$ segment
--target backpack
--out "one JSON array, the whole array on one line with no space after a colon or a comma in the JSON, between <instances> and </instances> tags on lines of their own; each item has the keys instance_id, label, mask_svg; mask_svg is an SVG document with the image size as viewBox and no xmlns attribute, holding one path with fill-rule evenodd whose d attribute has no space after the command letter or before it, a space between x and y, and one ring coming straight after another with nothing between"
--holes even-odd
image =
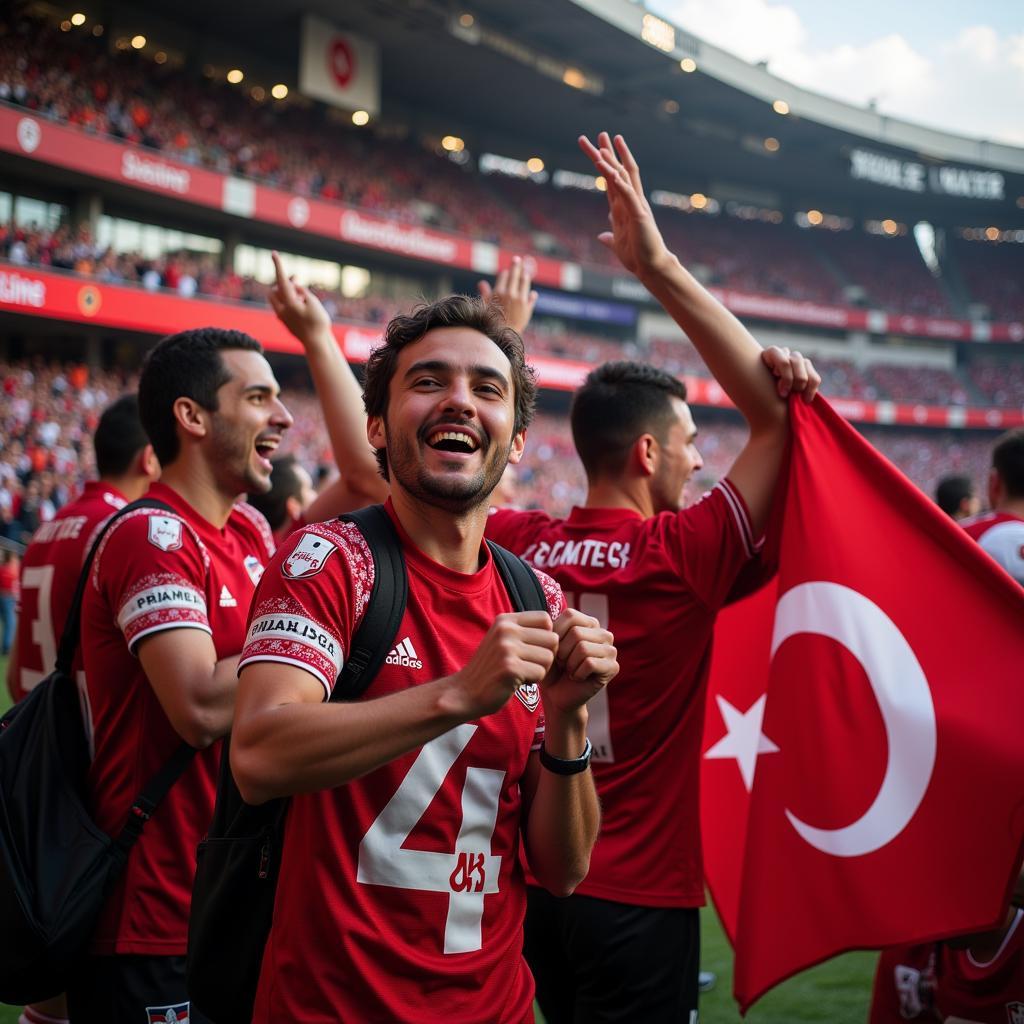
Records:
<instances>
[{"instance_id":1,"label":"backpack","mask_svg":"<svg viewBox=\"0 0 1024 1024\"><path fill-rule=\"evenodd\" d=\"M73 664L79 641L81 604L96 552L111 523L131 511L149 506L174 511L163 502L143 499L127 505L107 521L87 554L62 635L54 670L0 720L0 1002L21 1004L40 1001L65 991L82 955L86 952L104 903L127 861L128 854L159 803L190 762L196 750L184 743L135 799L120 834L110 837L95 824L87 804L85 783L91 760Z\"/></svg>"},{"instance_id":2,"label":"backpack","mask_svg":"<svg viewBox=\"0 0 1024 1024\"><path fill-rule=\"evenodd\" d=\"M251 1019L265 945L270 930L289 798L276 799L257 806L244 803L230 769L228 744L225 740L214 817L207 838L199 845L188 935L187 986L192 1007L217 1024L247 1024ZM358 526L371 552L375 569L374 584L363 620L352 639L351 651L329 700L353 700L361 696L375 678L392 646L407 606L408 584L400 538L385 508L378 504L339 517ZM548 610L545 595L533 570L518 557L487 540L493 559L516 610Z\"/></svg>"}]
</instances>

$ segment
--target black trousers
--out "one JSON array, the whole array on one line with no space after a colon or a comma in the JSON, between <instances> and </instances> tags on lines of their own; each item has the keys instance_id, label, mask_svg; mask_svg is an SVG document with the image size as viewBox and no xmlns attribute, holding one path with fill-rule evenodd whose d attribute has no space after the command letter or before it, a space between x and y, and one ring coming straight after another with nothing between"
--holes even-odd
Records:
<instances>
[{"instance_id":1,"label":"black trousers","mask_svg":"<svg viewBox=\"0 0 1024 1024\"><path fill-rule=\"evenodd\" d=\"M187 1020L189 1024L208 1024L207 1019L190 1009L185 982L185 956L153 956L117 955L86 957L68 993L68 1015L72 1024L164 1024Z\"/></svg>"},{"instance_id":2,"label":"black trousers","mask_svg":"<svg viewBox=\"0 0 1024 1024\"><path fill-rule=\"evenodd\" d=\"M622 904L577 894L561 900L538 888L529 887L524 952L536 980L537 1000L549 1024L696 1024L700 951L699 911L695 908L653 908Z\"/></svg>"}]
</instances>

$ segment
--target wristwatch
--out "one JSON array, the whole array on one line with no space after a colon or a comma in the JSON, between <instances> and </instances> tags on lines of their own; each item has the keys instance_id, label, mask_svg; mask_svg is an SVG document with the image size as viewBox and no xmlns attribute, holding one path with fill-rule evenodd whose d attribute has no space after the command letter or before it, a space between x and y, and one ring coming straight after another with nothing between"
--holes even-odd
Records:
<instances>
[{"instance_id":1,"label":"wristwatch","mask_svg":"<svg viewBox=\"0 0 1024 1024\"><path fill-rule=\"evenodd\" d=\"M591 741L588 736L583 753L576 759L565 759L553 756L546 749L542 741L539 753L542 766L549 771L559 775L569 776L583 772L589 767L593 750Z\"/></svg>"}]
</instances>

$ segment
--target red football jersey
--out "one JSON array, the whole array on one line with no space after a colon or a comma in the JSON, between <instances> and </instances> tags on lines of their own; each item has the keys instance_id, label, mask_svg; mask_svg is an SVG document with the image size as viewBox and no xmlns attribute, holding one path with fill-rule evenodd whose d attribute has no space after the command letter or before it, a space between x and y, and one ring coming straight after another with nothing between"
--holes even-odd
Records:
<instances>
[{"instance_id":1,"label":"red football jersey","mask_svg":"<svg viewBox=\"0 0 1024 1024\"><path fill-rule=\"evenodd\" d=\"M1024 911L1018 909L1000 947L990 961L980 962L967 950L954 949L942 942L887 949L880 956L875 978L869 1024L896 1024L908 1020L945 1022L949 1024L1024 1024Z\"/></svg>"},{"instance_id":2,"label":"red football jersey","mask_svg":"<svg viewBox=\"0 0 1024 1024\"><path fill-rule=\"evenodd\" d=\"M540 744L543 725L538 686L522 687L497 713L458 727L361 778L331 790L295 796L290 807L273 920L257 996L254 1021L319 1020L519 1024L532 1019L533 982L521 953L525 890L519 863L520 783L530 751ZM310 671L329 695L369 598L375 570L365 542L355 525L333 521L311 525L291 537L274 559L258 589L241 666L260 661L277 661ZM409 578L409 602L392 651L363 699L372 699L448 675L466 665L496 616L511 609L508 595L489 557L482 569L468 576L443 567L420 552L399 525ZM561 593L551 579L541 574L553 618L564 608Z\"/></svg>"},{"instance_id":3,"label":"red football jersey","mask_svg":"<svg viewBox=\"0 0 1024 1024\"><path fill-rule=\"evenodd\" d=\"M222 531L203 519L172 488L154 483L147 496L164 501L175 510L139 509L116 523L101 543L83 605L82 647L95 754L88 781L96 821L107 833L118 834L133 800L181 744L135 656L139 640L165 629L196 628L212 634L218 659L237 654L243 646L249 602L274 546L265 519L248 505L237 505ZM220 743L198 753L162 802L129 856L128 865L106 905L93 943L98 954L183 955L186 949L187 924L197 845L212 819Z\"/></svg>"},{"instance_id":4,"label":"red football jersey","mask_svg":"<svg viewBox=\"0 0 1024 1024\"><path fill-rule=\"evenodd\" d=\"M962 525L968 534L1019 583L1024 584L1024 520L1009 513L990 512L963 521Z\"/></svg>"},{"instance_id":5,"label":"red football jersey","mask_svg":"<svg viewBox=\"0 0 1024 1024\"><path fill-rule=\"evenodd\" d=\"M39 526L22 560L20 612L18 622L18 652L17 683L21 698L54 669L57 649L84 561L100 526L115 512L128 503L122 494L107 484L95 481L87 483L81 496L61 509L53 520Z\"/></svg>"},{"instance_id":6,"label":"red football jersey","mask_svg":"<svg viewBox=\"0 0 1024 1024\"><path fill-rule=\"evenodd\" d=\"M740 571L756 551L745 503L727 479L695 504L677 513L666 512L647 519L627 509L574 508L565 521L542 513L496 509L488 519L487 535L553 576L563 588L568 605L596 618L613 633L621 667L619 676L589 703L589 736L593 745L593 774L602 806L602 826L587 876L577 893L642 906L686 907L704 904L704 887L698 810L700 749L713 624Z\"/></svg>"}]
</instances>

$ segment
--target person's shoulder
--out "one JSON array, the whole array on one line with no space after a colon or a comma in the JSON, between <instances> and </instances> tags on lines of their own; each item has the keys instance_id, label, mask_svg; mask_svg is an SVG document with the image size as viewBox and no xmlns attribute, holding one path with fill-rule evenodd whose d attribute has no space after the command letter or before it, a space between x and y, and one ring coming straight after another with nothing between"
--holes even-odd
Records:
<instances>
[{"instance_id":1,"label":"person's shoulder","mask_svg":"<svg viewBox=\"0 0 1024 1024\"><path fill-rule=\"evenodd\" d=\"M248 536L252 540L257 541L267 556L272 556L276 549L273 533L265 516L248 502L240 501L233 506L231 519L234 529Z\"/></svg>"},{"instance_id":2,"label":"person's shoulder","mask_svg":"<svg viewBox=\"0 0 1024 1024\"><path fill-rule=\"evenodd\" d=\"M533 570L543 591L548 606L547 610L552 620L556 620L566 606L566 602L561 587L553 578L543 571L534 567Z\"/></svg>"},{"instance_id":3,"label":"person's shoulder","mask_svg":"<svg viewBox=\"0 0 1024 1024\"><path fill-rule=\"evenodd\" d=\"M524 510L505 506L507 507L490 507L486 527L487 535L501 542L502 537L510 537L522 538L539 534L562 521L539 509Z\"/></svg>"},{"instance_id":4,"label":"person's shoulder","mask_svg":"<svg viewBox=\"0 0 1024 1024\"><path fill-rule=\"evenodd\" d=\"M961 521L960 525L973 539L978 540L991 531L998 528L1000 533L1024 535L1024 519L1009 513L994 511L990 511Z\"/></svg>"},{"instance_id":5,"label":"person's shoulder","mask_svg":"<svg viewBox=\"0 0 1024 1024\"><path fill-rule=\"evenodd\" d=\"M139 507L119 516L109 527L103 537L95 559L94 576L112 565L163 560L164 556L172 556L178 551L197 550L205 568L209 565L209 554L201 540L185 516L169 508Z\"/></svg>"},{"instance_id":6,"label":"person's shoulder","mask_svg":"<svg viewBox=\"0 0 1024 1024\"><path fill-rule=\"evenodd\" d=\"M354 594L356 613L361 612L369 600L375 579L374 559L366 540L355 523L338 519L309 524L293 532L280 546L271 564L272 569L282 578L286 585L319 577L321 583L332 580L350 588Z\"/></svg>"}]
</instances>

